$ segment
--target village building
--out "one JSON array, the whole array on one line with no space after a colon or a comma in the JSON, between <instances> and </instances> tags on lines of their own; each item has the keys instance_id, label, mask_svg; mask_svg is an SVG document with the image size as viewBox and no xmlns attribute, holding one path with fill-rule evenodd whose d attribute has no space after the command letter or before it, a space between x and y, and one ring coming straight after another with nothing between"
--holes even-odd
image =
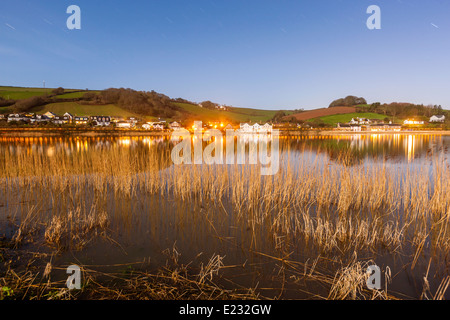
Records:
<instances>
[{"instance_id":1,"label":"village building","mask_svg":"<svg viewBox=\"0 0 450 320\"><path fill-rule=\"evenodd\" d=\"M222 111L226 111L229 109L227 107L223 105L218 105L220 106L216 106L216 109Z\"/></svg>"},{"instance_id":2,"label":"village building","mask_svg":"<svg viewBox=\"0 0 450 320\"><path fill-rule=\"evenodd\" d=\"M176 121L173 122L169 124L169 128L172 130L179 130L183 127Z\"/></svg>"},{"instance_id":3,"label":"village building","mask_svg":"<svg viewBox=\"0 0 450 320\"><path fill-rule=\"evenodd\" d=\"M271 133L273 129L273 126L267 123L265 123L261 128L262 131L265 132L269 132Z\"/></svg>"},{"instance_id":4,"label":"village building","mask_svg":"<svg viewBox=\"0 0 450 320\"><path fill-rule=\"evenodd\" d=\"M31 118L26 116L25 114L19 114L15 113L17 114L9 114L7 120L7 122L11 122L16 121L16 122L20 121L31 122Z\"/></svg>"},{"instance_id":5,"label":"village building","mask_svg":"<svg viewBox=\"0 0 450 320\"><path fill-rule=\"evenodd\" d=\"M129 128L127 129L134 127L134 126L135 125L130 122L124 121L120 121L116 123L116 127L119 128Z\"/></svg>"},{"instance_id":6,"label":"village building","mask_svg":"<svg viewBox=\"0 0 450 320\"><path fill-rule=\"evenodd\" d=\"M44 115L50 119L52 119L57 115L52 112L49 111L44 114Z\"/></svg>"},{"instance_id":7,"label":"village building","mask_svg":"<svg viewBox=\"0 0 450 320\"><path fill-rule=\"evenodd\" d=\"M74 119L74 115L71 114L67 112L62 116L67 117L68 117L70 123L72 123Z\"/></svg>"},{"instance_id":8,"label":"village building","mask_svg":"<svg viewBox=\"0 0 450 320\"><path fill-rule=\"evenodd\" d=\"M404 124L407 125L423 125L425 122L421 120L409 119L408 119L404 121Z\"/></svg>"},{"instance_id":9,"label":"village building","mask_svg":"<svg viewBox=\"0 0 450 320\"><path fill-rule=\"evenodd\" d=\"M74 119L75 124L79 125L83 125L88 124L89 120L89 117L85 116L75 116Z\"/></svg>"},{"instance_id":10,"label":"village building","mask_svg":"<svg viewBox=\"0 0 450 320\"><path fill-rule=\"evenodd\" d=\"M240 126L240 132L247 133L253 133L253 126L247 123L241 123Z\"/></svg>"},{"instance_id":11,"label":"village building","mask_svg":"<svg viewBox=\"0 0 450 320\"><path fill-rule=\"evenodd\" d=\"M369 131L374 132L378 132L397 131L395 132L401 131L402 128L401 125L397 124L375 124L369 126Z\"/></svg>"},{"instance_id":12,"label":"village building","mask_svg":"<svg viewBox=\"0 0 450 320\"><path fill-rule=\"evenodd\" d=\"M59 125L68 124L70 122L70 118L67 116L60 116L56 115L51 119L52 123Z\"/></svg>"},{"instance_id":13,"label":"village building","mask_svg":"<svg viewBox=\"0 0 450 320\"><path fill-rule=\"evenodd\" d=\"M445 116L443 115L433 115L430 119L429 123L430 122L437 123L443 123L445 120Z\"/></svg>"},{"instance_id":14,"label":"village building","mask_svg":"<svg viewBox=\"0 0 450 320\"><path fill-rule=\"evenodd\" d=\"M380 119L368 119L370 124L372 125L375 124L383 124L385 123L384 120Z\"/></svg>"},{"instance_id":15,"label":"village building","mask_svg":"<svg viewBox=\"0 0 450 320\"><path fill-rule=\"evenodd\" d=\"M126 122L128 122L134 125L138 123L139 121L140 120L134 117L130 117L126 119Z\"/></svg>"},{"instance_id":16,"label":"village building","mask_svg":"<svg viewBox=\"0 0 450 320\"><path fill-rule=\"evenodd\" d=\"M362 132L362 128L361 125L357 124L350 123L346 124L337 123L337 129L341 131Z\"/></svg>"},{"instance_id":17,"label":"village building","mask_svg":"<svg viewBox=\"0 0 450 320\"><path fill-rule=\"evenodd\" d=\"M370 124L370 120L366 118L362 118L356 117L357 118L352 118L350 122L349 123L349 124L353 124L366 125Z\"/></svg>"},{"instance_id":18,"label":"village building","mask_svg":"<svg viewBox=\"0 0 450 320\"><path fill-rule=\"evenodd\" d=\"M116 123L121 121L125 121L125 118L121 117L113 116L110 117L111 121L111 122Z\"/></svg>"},{"instance_id":19,"label":"village building","mask_svg":"<svg viewBox=\"0 0 450 320\"><path fill-rule=\"evenodd\" d=\"M47 116L43 115L34 115L34 116L30 118L30 122L34 124L37 123L42 123L49 122L50 120Z\"/></svg>"},{"instance_id":20,"label":"village building","mask_svg":"<svg viewBox=\"0 0 450 320\"><path fill-rule=\"evenodd\" d=\"M111 123L111 118L108 116L91 116L90 119L91 122L95 124L93 125L100 126L109 126Z\"/></svg>"},{"instance_id":21,"label":"village building","mask_svg":"<svg viewBox=\"0 0 450 320\"><path fill-rule=\"evenodd\" d=\"M272 132L273 128L273 126L267 123L263 125L256 123L253 125L251 125L247 123L241 123L240 126L240 132L247 133L268 133Z\"/></svg>"},{"instance_id":22,"label":"village building","mask_svg":"<svg viewBox=\"0 0 450 320\"><path fill-rule=\"evenodd\" d=\"M142 125L142 127L143 129L148 130L164 130L164 124L159 122L148 122Z\"/></svg>"}]
</instances>

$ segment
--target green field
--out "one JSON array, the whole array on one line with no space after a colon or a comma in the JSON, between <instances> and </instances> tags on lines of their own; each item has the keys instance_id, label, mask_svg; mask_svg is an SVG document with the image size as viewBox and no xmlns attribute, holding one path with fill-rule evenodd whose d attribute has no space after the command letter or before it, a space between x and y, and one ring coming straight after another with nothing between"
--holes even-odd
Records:
<instances>
[{"instance_id":1,"label":"green field","mask_svg":"<svg viewBox=\"0 0 450 320\"><path fill-rule=\"evenodd\" d=\"M60 99L66 99L81 98L88 92L86 91L81 91L81 92L63 93L65 94L55 96L55 98ZM96 91L89 91L92 92L96 93Z\"/></svg>"},{"instance_id":2,"label":"green field","mask_svg":"<svg viewBox=\"0 0 450 320\"><path fill-rule=\"evenodd\" d=\"M240 108L233 108L228 111L224 111L214 110L203 108L197 105L182 103L173 103L177 106L190 113L192 117L196 117L200 120L205 121L220 121L243 122L264 122L268 121L273 118L278 110L264 110L260 109ZM292 111L284 111L289 115Z\"/></svg>"},{"instance_id":3,"label":"green field","mask_svg":"<svg viewBox=\"0 0 450 320\"><path fill-rule=\"evenodd\" d=\"M58 115L62 115L66 112L79 116L87 116L100 115L120 117L139 117L137 115L127 111L115 105L86 105L80 104L76 102L63 102L61 103L52 103L44 106L31 109L30 112L41 114L45 113L48 111L52 112Z\"/></svg>"},{"instance_id":4,"label":"green field","mask_svg":"<svg viewBox=\"0 0 450 320\"><path fill-rule=\"evenodd\" d=\"M327 116L322 117L310 120L311 121L318 120L322 121L327 124L334 125L338 123L346 123L350 121L352 118L360 117L358 118L378 119L382 120L386 118L386 116L384 115L379 114L375 113L350 113L348 114L342 114Z\"/></svg>"},{"instance_id":5,"label":"green field","mask_svg":"<svg viewBox=\"0 0 450 320\"><path fill-rule=\"evenodd\" d=\"M42 96L46 94L50 94L52 89L26 88L4 87L0 87L0 96L6 99L10 99L17 100L26 99L35 96Z\"/></svg>"},{"instance_id":6,"label":"green field","mask_svg":"<svg viewBox=\"0 0 450 320\"><path fill-rule=\"evenodd\" d=\"M35 96L42 96L47 94L51 94L54 89L52 88L32 88L18 87L14 87L0 86L0 96L6 99L10 99L17 100L26 99ZM76 91L76 89L67 89L64 91L68 92L64 95L72 95L71 91ZM64 98L70 98L68 97L61 97ZM72 93L75 94L77 93Z\"/></svg>"}]
</instances>

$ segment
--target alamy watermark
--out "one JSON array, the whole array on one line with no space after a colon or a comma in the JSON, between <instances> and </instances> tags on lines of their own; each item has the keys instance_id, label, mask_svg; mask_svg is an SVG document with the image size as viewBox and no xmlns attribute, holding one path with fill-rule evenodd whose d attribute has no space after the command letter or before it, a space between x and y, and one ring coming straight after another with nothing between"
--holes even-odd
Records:
<instances>
[{"instance_id":1,"label":"alamy watermark","mask_svg":"<svg viewBox=\"0 0 450 320\"><path fill-rule=\"evenodd\" d=\"M71 5L67 8L66 13L70 15L67 20L66 25L69 30L81 30L81 10L79 6L75 5ZM381 10L379 6L375 5L371 5L367 8L366 13L372 15L366 20L366 25L369 30L377 30L381 29Z\"/></svg>"},{"instance_id":2,"label":"alamy watermark","mask_svg":"<svg viewBox=\"0 0 450 320\"><path fill-rule=\"evenodd\" d=\"M66 273L71 275L67 278L66 285L69 290L77 289L77 290L81 289L81 270L79 266L75 265L72 265L67 268Z\"/></svg>"},{"instance_id":3,"label":"alamy watermark","mask_svg":"<svg viewBox=\"0 0 450 320\"><path fill-rule=\"evenodd\" d=\"M370 30L377 30L381 29L381 10L379 6L375 5L372 5L367 8L367 14L371 14L371 16L367 19L366 24L367 28Z\"/></svg>"},{"instance_id":4,"label":"alamy watermark","mask_svg":"<svg viewBox=\"0 0 450 320\"><path fill-rule=\"evenodd\" d=\"M71 14L68 18L66 22L66 25L69 30L73 30L75 29L80 30L81 28L81 10L79 6L75 5L71 5L67 8L66 12L67 14Z\"/></svg>"},{"instance_id":5,"label":"alamy watermark","mask_svg":"<svg viewBox=\"0 0 450 320\"><path fill-rule=\"evenodd\" d=\"M227 129L224 137L221 131L217 129L210 129L203 132L202 121L194 122L194 132L193 137L188 130L184 129L177 130L172 133L172 139L176 140L181 138L181 142L174 146L171 152L171 158L174 164L247 164L261 164L261 175L275 175L279 169L279 130L266 131L262 131L258 133L247 133L239 130ZM210 142L204 149L203 142Z\"/></svg>"},{"instance_id":6,"label":"alamy watermark","mask_svg":"<svg viewBox=\"0 0 450 320\"><path fill-rule=\"evenodd\" d=\"M376 265L371 265L367 268L366 272L369 276L366 282L367 287L372 290L380 290L381 288L381 269Z\"/></svg>"}]
</instances>

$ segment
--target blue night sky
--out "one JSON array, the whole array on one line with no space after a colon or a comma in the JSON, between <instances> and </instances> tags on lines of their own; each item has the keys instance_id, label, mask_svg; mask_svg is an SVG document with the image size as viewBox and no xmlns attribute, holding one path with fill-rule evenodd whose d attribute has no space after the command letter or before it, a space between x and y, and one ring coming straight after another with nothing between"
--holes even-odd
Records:
<instances>
[{"instance_id":1,"label":"blue night sky","mask_svg":"<svg viewBox=\"0 0 450 320\"><path fill-rule=\"evenodd\" d=\"M111 87L121 87L160 92L173 98L182 97L196 102L208 100L240 107L253 107L277 109L312 108L328 106L331 101L350 94L364 97L370 102L408 102L440 105L450 109L450 1L444 0L360 0L356 1L344 0L148 0L144 1L54 0L35 1L15 0L0 0L0 85L27 86L39 87L45 79L47 87L103 89ZM81 9L81 30L68 30L66 26L67 15L66 10L69 5L78 5ZM381 30L370 30L366 27L367 9L371 4L381 7Z\"/></svg>"}]
</instances>

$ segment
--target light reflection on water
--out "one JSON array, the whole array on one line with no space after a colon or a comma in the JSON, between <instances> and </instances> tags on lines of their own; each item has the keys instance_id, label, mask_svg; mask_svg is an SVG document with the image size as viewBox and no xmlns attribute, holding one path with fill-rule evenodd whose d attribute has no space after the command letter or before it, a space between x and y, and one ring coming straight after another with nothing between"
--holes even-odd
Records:
<instances>
[{"instance_id":1,"label":"light reflection on water","mask_svg":"<svg viewBox=\"0 0 450 320\"><path fill-rule=\"evenodd\" d=\"M310 147L313 151L330 155L332 151L349 150L363 156L368 160L379 158L411 163L416 158L424 158L427 154L440 152L448 155L450 143L450 136L409 134L372 134L368 135L341 135L319 136L300 136L296 137L280 136L280 147L287 146L294 151L304 151L305 147ZM101 148L107 148L116 145L129 148L150 147L157 145L171 145L180 141L177 137L160 137L137 136L133 137L0 137L0 148L6 148L14 152L35 152L46 153L50 157L61 149L69 153L95 150ZM254 135L245 135L245 143L251 141L258 142L264 138ZM221 143L225 146L225 137L221 137Z\"/></svg>"}]
</instances>

